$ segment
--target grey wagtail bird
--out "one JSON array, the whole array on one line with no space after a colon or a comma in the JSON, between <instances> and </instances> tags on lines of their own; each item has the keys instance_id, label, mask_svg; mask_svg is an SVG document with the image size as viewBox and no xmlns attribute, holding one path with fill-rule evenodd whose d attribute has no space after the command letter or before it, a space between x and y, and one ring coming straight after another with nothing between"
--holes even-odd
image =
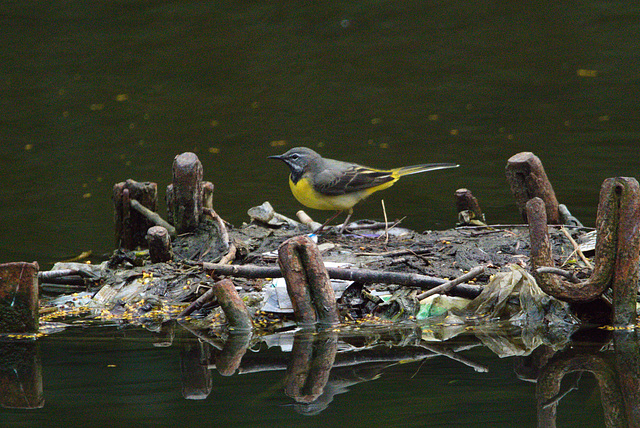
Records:
<instances>
[{"instance_id":1,"label":"grey wagtail bird","mask_svg":"<svg viewBox=\"0 0 640 428\"><path fill-rule=\"evenodd\" d=\"M344 231L353 213L353 206L373 193L390 187L403 176L441 169L458 167L459 165L451 163L432 163L388 169L380 169L372 168L353 163L324 158L316 152L308 148L302 147L295 147L281 155L268 156L272 159L279 159L286 163L290 169L289 184L294 197L302 204L313 209L338 211L335 215L328 219L315 233L318 233L332 220L344 211L348 211L347 217L339 232Z\"/></svg>"}]
</instances>

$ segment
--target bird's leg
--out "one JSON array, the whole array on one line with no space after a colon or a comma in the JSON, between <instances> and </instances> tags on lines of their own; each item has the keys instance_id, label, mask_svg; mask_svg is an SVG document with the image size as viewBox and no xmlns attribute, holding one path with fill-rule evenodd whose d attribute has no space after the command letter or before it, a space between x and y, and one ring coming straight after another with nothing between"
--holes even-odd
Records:
<instances>
[{"instance_id":1,"label":"bird's leg","mask_svg":"<svg viewBox=\"0 0 640 428\"><path fill-rule=\"evenodd\" d=\"M348 212L348 214L341 228L339 233L342 234L346 228L347 225L353 213L353 208L350 208Z\"/></svg>"},{"instance_id":2,"label":"bird's leg","mask_svg":"<svg viewBox=\"0 0 640 428\"><path fill-rule=\"evenodd\" d=\"M342 210L339 210L332 216L322 224L322 226L315 231L314 232L315 234L319 234L324 228L326 226L339 215L342 213Z\"/></svg>"}]
</instances>

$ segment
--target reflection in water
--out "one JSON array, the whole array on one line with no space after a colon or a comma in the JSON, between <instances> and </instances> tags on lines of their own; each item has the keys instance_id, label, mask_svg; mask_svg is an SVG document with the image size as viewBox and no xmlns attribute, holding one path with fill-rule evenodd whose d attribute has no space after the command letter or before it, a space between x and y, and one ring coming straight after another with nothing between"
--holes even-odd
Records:
<instances>
[{"instance_id":1,"label":"reflection in water","mask_svg":"<svg viewBox=\"0 0 640 428\"><path fill-rule=\"evenodd\" d=\"M0 341L0 406L5 408L24 409L36 409L44 406L42 371L39 352L39 344L34 341L20 341Z\"/></svg>"},{"instance_id":2,"label":"reflection in water","mask_svg":"<svg viewBox=\"0 0 640 428\"><path fill-rule=\"evenodd\" d=\"M439 357L463 367L469 367L483 376L490 373L487 366L465 355L473 348L479 349L490 334L485 331L478 337L474 334L463 334L440 342L424 341L423 329L413 326L396 326L385 328L372 328L353 331L326 330L322 331L299 330L254 338L250 332L232 334L208 333L201 330L181 329L177 331L179 338L174 344L180 347L180 371L183 398L196 401L214 399L211 394L219 380L213 374L214 370L223 376L239 376L239 380L264 372L281 373L281 390L293 400L292 407L298 415L323 415L338 394L346 394L359 383L374 382L399 363L422 362ZM551 346L542 345L515 359L514 364L520 380L536 382L538 427L556 426L558 403L575 401L571 395L586 381L579 375L583 372L593 373L600 390L600 399L607 426L617 427L638 426L640 422L640 346L636 332L628 330L614 330L610 339L601 328L591 337L601 339L596 342L571 342L561 350L554 351ZM6 408L34 409L44 407L46 391L46 375L43 388L42 370L38 342L5 341L0 344L0 381L2 406ZM508 338L502 333L488 342L519 341L518 337ZM282 352L271 352L263 346L280 346ZM157 335L165 337L168 331L162 330ZM173 330L176 325L168 325L166 329ZM159 341L155 337L151 343L155 344ZM478 426L485 423L478 419Z\"/></svg>"}]
</instances>

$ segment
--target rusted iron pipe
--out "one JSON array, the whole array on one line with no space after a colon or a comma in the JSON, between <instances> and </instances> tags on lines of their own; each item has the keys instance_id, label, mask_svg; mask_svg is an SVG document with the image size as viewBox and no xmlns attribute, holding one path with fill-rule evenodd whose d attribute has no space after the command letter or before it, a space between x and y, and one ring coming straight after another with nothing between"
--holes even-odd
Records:
<instances>
[{"instance_id":1,"label":"rusted iron pipe","mask_svg":"<svg viewBox=\"0 0 640 428\"><path fill-rule=\"evenodd\" d=\"M638 292L638 277L640 253L640 186L635 178L619 177L615 179L614 190L617 196L619 206L616 260L612 287L613 293L614 325L625 326L635 324L637 315L636 303Z\"/></svg>"},{"instance_id":2,"label":"rusted iron pipe","mask_svg":"<svg viewBox=\"0 0 640 428\"><path fill-rule=\"evenodd\" d=\"M37 262L30 263L24 262L14 262L10 263L0 264L0 333L34 333L38 331L39 325L38 274L39 266Z\"/></svg>"},{"instance_id":3,"label":"rusted iron pipe","mask_svg":"<svg viewBox=\"0 0 640 428\"><path fill-rule=\"evenodd\" d=\"M317 322L324 325L335 325L339 324L339 318L335 296L328 274L317 246L311 239L305 236L298 236L286 240L278 249L278 262L287 286L288 293L292 302L295 315L299 323L308 325Z\"/></svg>"},{"instance_id":4,"label":"rusted iron pipe","mask_svg":"<svg viewBox=\"0 0 640 428\"><path fill-rule=\"evenodd\" d=\"M148 229L146 237L148 245L150 258L152 263L166 262L173 259L173 253L171 245L171 240L169 231L164 226L154 226Z\"/></svg>"},{"instance_id":5,"label":"rusted iron pipe","mask_svg":"<svg viewBox=\"0 0 640 428\"><path fill-rule=\"evenodd\" d=\"M462 224L472 224L472 220L483 222L485 221L485 217L482 211L479 203L476 197L472 193L471 191L465 188L461 188L455 191L456 204L456 208L458 212L458 221Z\"/></svg>"},{"instance_id":6,"label":"rusted iron pipe","mask_svg":"<svg viewBox=\"0 0 640 428\"><path fill-rule=\"evenodd\" d=\"M173 184L168 186L167 191L167 205L171 212L170 219L172 220L178 234L193 231L198 225L202 216L203 202L203 167L197 156L194 153L188 152L175 156L172 168L173 178Z\"/></svg>"},{"instance_id":7,"label":"rusted iron pipe","mask_svg":"<svg viewBox=\"0 0 640 428\"><path fill-rule=\"evenodd\" d=\"M506 176L520 212L526 222L527 218L526 209L526 204L531 198L538 197L542 199L545 203L547 219L550 224L557 224L560 222L558 209L558 202L552 186L547 176L541 161L537 156L530 152L520 152L508 159L506 170Z\"/></svg>"},{"instance_id":8,"label":"rusted iron pipe","mask_svg":"<svg viewBox=\"0 0 640 428\"><path fill-rule=\"evenodd\" d=\"M610 286L614 285L614 275L618 284L614 289L614 311L619 315L614 315L614 322L624 324L632 323L635 319L635 303L637 291L638 261L638 252L640 248L637 233L639 214L640 213L638 183L634 178L617 177L606 179L602 185L596 223L597 231L597 239L595 253L595 265L591 278L578 284L574 284L564 281L549 273L536 273L535 268L543 266L553 266L545 215L544 202L537 197L527 203L531 243L531 259L538 284L547 293L559 299L570 302L583 302L593 300L602 294Z\"/></svg>"},{"instance_id":9,"label":"rusted iron pipe","mask_svg":"<svg viewBox=\"0 0 640 428\"><path fill-rule=\"evenodd\" d=\"M251 317L244 303L237 292L233 283L230 279L224 279L215 283L212 288L214 291L215 296L225 315L230 329L242 331L249 331L252 327L252 322Z\"/></svg>"},{"instance_id":10,"label":"rusted iron pipe","mask_svg":"<svg viewBox=\"0 0 640 428\"><path fill-rule=\"evenodd\" d=\"M145 247L146 243L145 236L147 231L150 227L155 226L153 222L141 214L135 209L131 209L131 201L136 200L143 206L151 211L156 211L157 201L157 184L152 182L139 182L129 179L125 181L115 184L113 188L114 216L115 229L114 231L116 248L123 248L129 250L133 250L137 247Z\"/></svg>"}]
</instances>

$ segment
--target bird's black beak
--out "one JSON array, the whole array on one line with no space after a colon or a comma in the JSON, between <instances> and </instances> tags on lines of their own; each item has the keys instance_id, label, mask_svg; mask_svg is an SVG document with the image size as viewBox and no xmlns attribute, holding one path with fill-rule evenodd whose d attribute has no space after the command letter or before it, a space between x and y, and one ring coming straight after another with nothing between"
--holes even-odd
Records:
<instances>
[{"instance_id":1,"label":"bird's black beak","mask_svg":"<svg viewBox=\"0 0 640 428\"><path fill-rule=\"evenodd\" d=\"M282 160L283 155L271 155L273 156L268 156L269 159L277 159Z\"/></svg>"}]
</instances>

